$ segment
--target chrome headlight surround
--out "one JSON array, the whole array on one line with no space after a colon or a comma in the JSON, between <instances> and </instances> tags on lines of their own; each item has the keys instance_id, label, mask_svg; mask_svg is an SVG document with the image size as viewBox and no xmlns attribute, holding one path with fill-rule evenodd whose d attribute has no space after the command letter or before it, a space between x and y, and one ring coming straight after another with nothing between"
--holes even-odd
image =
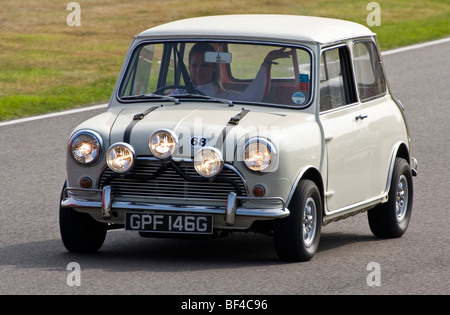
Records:
<instances>
[{"instance_id":1,"label":"chrome headlight surround","mask_svg":"<svg viewBox=\"0 0 450 315\"><path fill-rule=\"evenodd\" d=\"M112 145L108 150L106 154L106 163L110 169L117 173L125 173L132 169L134 165L135 159L135 153L134 148L130 145L124 142L120 142Z\"/></svg>"},{"instance_id":2,"label":"chrome headlight surround","mask_svg":"<svg viewBox=\"0 0 450 315\"><path fill-rule=\"evenodd\" d=\"M102 151L103 143L101 136L97 133L91 130L81 130L72 135L69 141L68 147L71 155L74 160L80 164L85 165L91 165L98 161Z\"/></svg>"},{"instance_id":3,"label":"chrome headlight surround","mask_svg":"<svg viewBox=\"0 0 450 315\"><path fill-rule=\"evenodd\" d=\"M224 164L223 157L221 151L213 147L204 147L197 152L194 157L194 167L198 174L204 177L210 178L215 176L219 174L222 169Z\"/></svg>"},{"instance_id":4,"label":"chrome headlight surround","mask_svg":"<svg viewBox=\"0 0 450 315\"><path fill-rule=\"evenodd\" d=\"M159 129L154 132L151 136L149 142L149 147L151 154L159 159L166 159L171 157L175 151L177 147L178 143L178 139L176 135L173 131L165 129Z\"/></svg>"},{"instance_id":5,"label":"chrome headlight surround","mask_svg":"<svg viewBox=\"0 0 450 315\"><path fill-rule=\"evenodd\" d=\"M275 146L272 142L267 139L263 138L255 138L250 140L244 145L243 160L247 168L253 171L260 172L268 172L276 170L278 166L278 154Z\"/></svg>"}]
</instances>

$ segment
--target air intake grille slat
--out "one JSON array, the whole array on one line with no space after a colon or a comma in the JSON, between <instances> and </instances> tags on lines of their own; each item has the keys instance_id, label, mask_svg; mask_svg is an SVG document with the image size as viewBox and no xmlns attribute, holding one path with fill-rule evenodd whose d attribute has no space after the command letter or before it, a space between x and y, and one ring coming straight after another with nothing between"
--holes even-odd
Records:
<instances>
[{"instance_id":1,"label":"air intake grille slat","mask_svg":"<svg viewBox=\"0 0 450 315\"><path fill-rule=\"evenodd\" d=\"M227 198L229 192L234 192L240 196L247 196L246 187L241 177L232 168L225 166L220 174L212 181L205 179L198 174L193 167L192 163L186 162L177 163L178 171L170 164L176 162L165 162L143 159L138 159L132 171L124 176L119 176L108 168L103 173L100 178L99 189L106 185L111 185L114 197L131 198L154 198L158 197L169 198L198 198L216 201L221 201L226 202ZM181 170L182 174L177 173Z\"/></svg>"}]
</instances>

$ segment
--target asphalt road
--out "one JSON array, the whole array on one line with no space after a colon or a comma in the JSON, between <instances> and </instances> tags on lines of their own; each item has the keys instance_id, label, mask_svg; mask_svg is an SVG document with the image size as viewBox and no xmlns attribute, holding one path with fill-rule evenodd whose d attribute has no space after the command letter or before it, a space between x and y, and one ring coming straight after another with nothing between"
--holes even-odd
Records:
<instances>
[{"instance_id":1,"label":"asphalt road","mask_svg":"<svg viewBox=\"0 0 450 315\"><path fill-rule=\"evenodd\" d=\"M65 178L66 143L71 130L79 123L101 110L44 119L0 127L0 294L248 294L450 294L450 269L449 160L450 76L450 41L442 44L384 56L384 60L393 92L405 105L413 139L414 155L419 160L419 176L414 179L415 193L412 221L406 234L401 239L379 240L370 233L365 213L324 227L319 250L312 261L304 263L283 263L278 260L270 238L253 234L237 234L231 237L212 241L145 239L125 231L110 231L100 253L88 255L71 254L66 251L60 240L58 222L58 210L59 194ZM69 286L67 280L75 280L67 266L74 261L81 267L79 286Z\"/></svg>"}]
</instances>

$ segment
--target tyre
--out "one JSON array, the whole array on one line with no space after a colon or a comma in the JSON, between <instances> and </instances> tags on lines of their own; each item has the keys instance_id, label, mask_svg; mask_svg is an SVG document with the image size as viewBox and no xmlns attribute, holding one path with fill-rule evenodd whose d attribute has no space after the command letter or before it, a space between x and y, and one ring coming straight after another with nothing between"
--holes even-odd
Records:
<instances>
[{"instance_id":1,"label":"tyre","mask_svg":"<svg viewBox=\"0 0 450 315\"><path fill-rule=\"evenodd\" d=\"M103 245L107 231L107 224L96 221L89 214L78 212L71 208L64 208L60 206L59 213L60 234L64 245L67 250L73 252L95 252ZM61 195L61 201L62 199L62 193ZM63 189L66 187L66 184Z\"/></svg>"},{"instance_id":2,"label":"tyre","mask_svg":"<svg viewBox=\"0 0 450 315\"><path fill-rule=\"evenodd\" d=\"M413 186L411 170L406 160L397 157L395 164L387 202L380 205L375 208L368 211L368 220L371 231L375 236L383 238L394 238L401 237L406 231L410 221L413 201Z\"/></svg>"},{"instance_id":3,"label":"tyre","mask_svg":"<svg viewBox=\"0 0 450 315\"><path fill-rule=\"evenodd\" d=\"M276 251L280 259L288 261L308 261L313 257L317 250L320 238L322 222L322 203L320 193L315 183L309 180L301 180L289 205L290 214L287 218L281 219L275 224L274 231L274 241Z\"/></svg>"}]
</instances>

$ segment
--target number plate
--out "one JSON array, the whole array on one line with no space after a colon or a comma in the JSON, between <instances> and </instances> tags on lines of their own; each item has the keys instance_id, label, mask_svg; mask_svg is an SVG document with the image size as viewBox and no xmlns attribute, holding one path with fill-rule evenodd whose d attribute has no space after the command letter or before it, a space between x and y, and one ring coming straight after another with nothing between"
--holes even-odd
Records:
<instances>
[{"instance_id":1,"label":"number plate","mask_svg":"<svg viewBox=\"0 0 450 315\"><path fill-rule=\"evenodd\" d=\"M127 212L125 216L125 229L129 230L145 232L173 233L196 234L212 234L212 225L213 220L211 215L174 214L134 213Z\"/></svg>"}]
</instances>

